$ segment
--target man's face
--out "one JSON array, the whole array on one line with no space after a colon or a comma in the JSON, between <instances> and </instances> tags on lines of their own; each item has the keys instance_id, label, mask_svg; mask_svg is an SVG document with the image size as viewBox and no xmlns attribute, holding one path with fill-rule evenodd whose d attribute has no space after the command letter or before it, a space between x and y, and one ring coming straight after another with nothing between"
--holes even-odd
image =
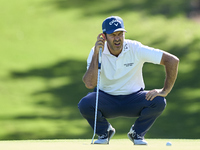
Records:
<instances>
[{"instance_id":1,"label":"man's face","mask_svg":"<svg viewBox=\"0 0 200 150\"><path fill-rule=\"evenodd\" d=\"M115 32L111 34L107 34L106 38L108 46L109 49L112 54L112 52L114 53L120 52L118 53L120 53L123 48L124 36L125 38L124 33L123 31L118 31L116 32Z\"/></svg>"}]
</instances>

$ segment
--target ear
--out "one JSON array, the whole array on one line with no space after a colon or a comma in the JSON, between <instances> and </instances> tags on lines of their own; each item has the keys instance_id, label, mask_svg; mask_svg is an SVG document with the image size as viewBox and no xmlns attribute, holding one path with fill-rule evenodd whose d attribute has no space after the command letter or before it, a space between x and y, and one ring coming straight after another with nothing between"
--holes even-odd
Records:
<instances>
[{"instance_id":1,"label":"ear","mask_svg":"<svg viewBox=\"0 0 200 150\"><path fill-rule=\"evenodd\" d=\"M101 34L104 39L105 41L106 39L106 35L103 33Z\"/></svg>"}]
</instances>

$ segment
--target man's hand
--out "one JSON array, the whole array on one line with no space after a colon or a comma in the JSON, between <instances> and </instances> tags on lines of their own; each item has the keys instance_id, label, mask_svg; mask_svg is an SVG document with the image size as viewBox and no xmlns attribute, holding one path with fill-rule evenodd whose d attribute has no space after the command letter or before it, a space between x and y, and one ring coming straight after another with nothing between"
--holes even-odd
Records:
<instances>
[{"instance_id":1,"label":"man's hand","mask_svg":"<svg viewBox=\"0 0 200 150\"><path fill-rule=\"evenodd\" d=\"M99 50L101 46L103 50L104 48L104 46L106 38L104 34L102 33L101 33L97 36L97 40L95 44L95 51L94 51L97 55L99 52Z\"/></svg>"},{"instance_id":2,"label":"man's hand","mask_svg":"<svg viewBox=\"0 0 200 150\"><path fill-rule=\"evenodd\" d=\"M162 90L164 89L156 89L149 91L146 95L146 99L151 101L156 97L158 96L165 97L169 94L166 92Z\"/></svg>"}]
</instances>

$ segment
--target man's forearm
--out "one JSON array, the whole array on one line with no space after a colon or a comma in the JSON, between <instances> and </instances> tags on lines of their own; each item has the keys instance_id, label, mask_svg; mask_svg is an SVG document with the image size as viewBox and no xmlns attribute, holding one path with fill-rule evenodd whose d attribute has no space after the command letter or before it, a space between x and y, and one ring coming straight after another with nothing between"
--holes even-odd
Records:
<instances>
[{"instance_id":1,"label":"man's forearm","mask_svg":"<svg viewBox=\"0 0 200 150\"><path fill-rule=\"evenodd\" d=\"M98 55L96 54L94 54L90 65L87 71L86 72L83 77L83 81L85 84L85 85L88 89L92 89L95 88L96 84L97 86L97 82L98 66Z\"/></svg>"},{"instance_id":2,"label":"man's forearm","mask_svg":"<svg viewBox=\"0 0 200 150\"><path fill-rule=\"evenodd\" d=\"M167 94L171 91L174 85L175 81L177 77L178 69L179 59L175 56L171 55L164 63L163 65L165 65L166 77L164 85L163 90Z\"/></svg>"}]
</instances>

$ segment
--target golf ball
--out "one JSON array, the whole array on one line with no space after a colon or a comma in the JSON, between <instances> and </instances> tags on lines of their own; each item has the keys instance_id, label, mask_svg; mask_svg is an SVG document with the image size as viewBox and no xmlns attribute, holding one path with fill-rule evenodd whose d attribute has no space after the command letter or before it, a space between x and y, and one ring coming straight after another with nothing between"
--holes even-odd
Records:
<instances>
[{"instance_id":1,"label":"golf ball","mask_svg":"<svg viewBox=\"0 0 200 150\"><path fill-rule=\"evenodd\" d=\"M167 146L171 146L173 144L171 142L167 142L166 145Z\"/></svg>"}]
</instances>

